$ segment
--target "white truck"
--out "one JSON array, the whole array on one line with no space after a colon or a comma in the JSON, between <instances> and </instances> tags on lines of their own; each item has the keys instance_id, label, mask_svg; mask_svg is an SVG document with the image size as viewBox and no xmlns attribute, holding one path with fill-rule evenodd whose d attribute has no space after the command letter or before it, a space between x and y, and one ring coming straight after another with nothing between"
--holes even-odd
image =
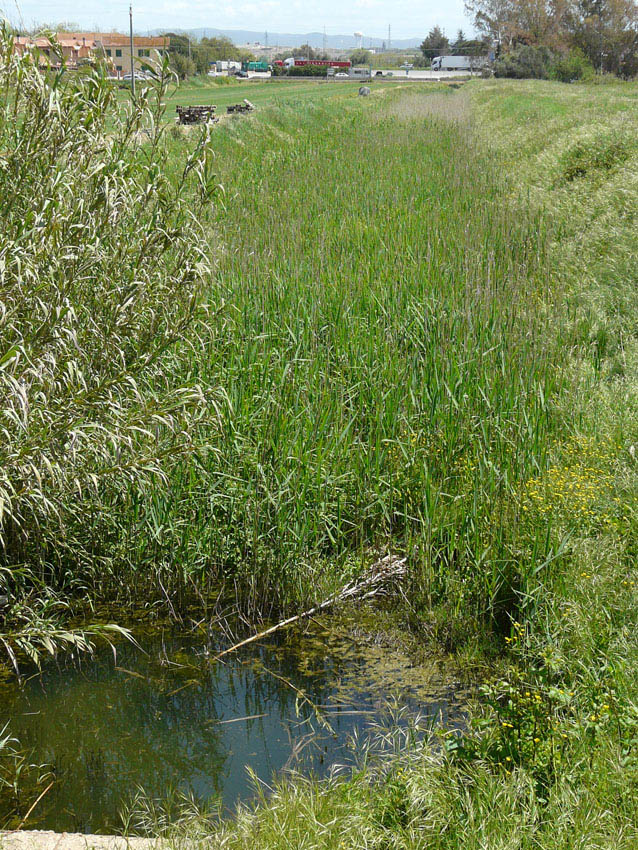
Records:
<instances>
[{"instance_id":1,"label":"white truck","mask_svg":"<svg viewBox=\"0 0 638 850\"><path fill-rule=\"evenodd\" d=\"M431 71L475 71L482 67L485 62L484 57L478 56L473 56L449 55L447 56L440 56L432 58L431 67Z\"/></svg>"},{"instance_id":2,"label":"white truck","mask_svg":"<svg viewBox=\"0 0 638 850\"><path fill-rule=\"evenodd\" d=\"M241 70L241 63L236 61L228 61L224 60L220 61L218 60L215 64L215 70L217 74L233 74L237 71Z\"/></svg>"}]
</instances>

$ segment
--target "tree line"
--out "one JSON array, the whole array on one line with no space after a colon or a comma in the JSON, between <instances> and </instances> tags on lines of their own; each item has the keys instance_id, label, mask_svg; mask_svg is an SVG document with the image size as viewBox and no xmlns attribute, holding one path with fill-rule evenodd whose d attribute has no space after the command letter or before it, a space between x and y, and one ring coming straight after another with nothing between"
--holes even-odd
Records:
<instances>
[{"instance_id":1,"label":"tree line","mask_svg":"<svg viewBox=\"0 0 638 850\"><path fill-rule=\"evenodd\" d=\"M452 43L439 27L433 27L420 46L424 64L434 56L448 53L487 54L492 50L497 58L496 70L514 70L507 76L547 76L552 67L566 62L576 70L586 67L624 77L634 77L638 72L638 4L633 0L465 0L466 11L472 18L479 38L467 40L461 30Z\"/></svg>"},{"instance_id":2,"label":"tree line","mask_svg":"<svg viewBox=\"0 0 638 850\"><path fill-rule=\"evenodd\" d=\"M238 47L228 38L223 36L212 37L196 40L182 33L166 32L161 34L170 38L170 46L169 50L172 68L181 79L186 79L196 74L207 74L211 64L218 61L251 61L255 59L254 53Z\"/></svg>"}]
</instances>

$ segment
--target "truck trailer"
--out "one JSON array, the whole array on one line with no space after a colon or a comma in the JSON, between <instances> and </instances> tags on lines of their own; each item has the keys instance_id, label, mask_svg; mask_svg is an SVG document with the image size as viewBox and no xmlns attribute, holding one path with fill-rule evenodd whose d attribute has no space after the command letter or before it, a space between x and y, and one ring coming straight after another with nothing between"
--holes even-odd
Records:
<instances>
[{"instance_id":1,"label":"truck trailer","mask_svg":"<svg viewBox=\"0 0 638 850\"><path fill-rule=\"evenodd\" d=\"M351 62L346 60L342 61L338 60L304 59L303 58L289 57L283 61L283 66L288 69L309 66L340 69L348 70L351 66ZM276 60L275 65L281 66L281 62Z\"/></svg>"},{"instance_id":2,"label":"truck trailer","mask_svg":"<svg viewBox=\"0 0 638 850\"><path fill-rule=\"evenodd\" d=\"M245 71L260 72L266 72L270 70L270 66L266 60L260 60L256 61L243 61L241 64L241 70Z\"/></svg>"},{"instance_id":3,"label":"truck trailer","mask_svg":"<svg viewBox=\"0 0 638 850\"><path fill-rule=\"evenodd\" d=\"M464 56L458 55L456 56L451 55L447 56L442 56L434 57L431 63L431 71L468 71L476 70L485 64L485 58L480 56Z\"/></svg>"}]
</instances>

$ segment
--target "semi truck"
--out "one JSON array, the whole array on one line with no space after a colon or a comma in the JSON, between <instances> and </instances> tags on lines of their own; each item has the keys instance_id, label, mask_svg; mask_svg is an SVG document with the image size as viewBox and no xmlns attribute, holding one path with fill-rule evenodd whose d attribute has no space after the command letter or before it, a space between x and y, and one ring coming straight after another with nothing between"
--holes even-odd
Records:
<instances>
[{"instance_id":1,"label":"semi truck","mask_svg":"<svg viewBox=\"0 0 638 850\"><path fill-rule=\"evenodd\" d=\"M262 72L266 72L270 70L270 67L267 61L263 60L257 61L243 61L241 65L241 70L245 71Z\"/></svg>"},{"instance_id":2,"label":"semi truck","mask_svg":"<svg viewBox=\"0 0 638 850\"><path fill-rule=\"evenodd\" d=\"M311 59L295 58L291 57L284 60L283 66L288 69L307 66L331 68L349 70L352 62L348 61ZM274 64L279 65L281 64L278 60Z\"/></svg>"},{"instance_id":3,"label":"semi truck","mask_svg":"<svg viewBox=\"0 0 638 850\"><path fill-rule=\"evenodd\" d=\"M449 56L440 56L432 58L431 67L432 71L468 71L476 70L485 64L485 57L477 56L447 55Z\"/></svg>"}]
</instances>

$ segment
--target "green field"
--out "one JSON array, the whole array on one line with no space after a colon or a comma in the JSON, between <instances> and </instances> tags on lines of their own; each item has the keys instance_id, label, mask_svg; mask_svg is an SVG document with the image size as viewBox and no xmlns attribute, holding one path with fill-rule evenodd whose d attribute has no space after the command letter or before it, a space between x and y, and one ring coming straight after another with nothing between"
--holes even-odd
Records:
<instances>
[{"instance_id":1,"label":"green field","mask_svg":"<svg viewBox=\"0 0 638 850\"><path fill-rule=\"evenodd\" d=\"M0 184L6 243L0 267L5 294L5 346L0 358L3 404L1 589L8 599L2 642L13 659L79 644L93 635L64 631L70 617L107 604L207 617L219 598L251 626L318 602L389 551L405 555L410 574L401 594L386 603L386 615L431 653L445 651L486 683L471 729L440 747L393 731L379 736L354 777L322 783L300 778L226 824L171 811L174 837L223 847L386 848L634 848L638 842L638 647L636 615L638 367L635 223L638 212L638 85L477 81L458 86L379 84L365 100L355 96L356 87L309 82L187 86L165 103L233 103L247 97L261 107L251 118L188 131L166 127L161 109L127 113L98 82L51 91L35 71L19 69L33 84L17 88L17 70L4 62L0 116ZM2 768L8 789L17 758L4 743ZM151 806L146 822L159 826L163 815ZM11 805L25 811L36 792Z\"/></svg>"},{"instance_id":2,"label":"green field","mask_svg":"<svg viewBox=\"0 0 638 850\"><path fill-rule=\"evenodd\" d=\"M274 106L309 101L318 103L334 99L348 99L356 96L361 83L357 81L326 82L325 80L285 79L263 80L257 78L250 80L234 80L227 84L216 84L214 80L195 80L181 83L178 87L172 87L166 100L168 117L172 117L176 106L214 104L218 106L218 113L223 114L228 105L242 102L245 97L257 106ZM373 90L392 88L400 85L401 81L386 80L370 83ZM126 93L122 92L120 96L123 101L126 97Z\"/></svg>"}]
</instances>

